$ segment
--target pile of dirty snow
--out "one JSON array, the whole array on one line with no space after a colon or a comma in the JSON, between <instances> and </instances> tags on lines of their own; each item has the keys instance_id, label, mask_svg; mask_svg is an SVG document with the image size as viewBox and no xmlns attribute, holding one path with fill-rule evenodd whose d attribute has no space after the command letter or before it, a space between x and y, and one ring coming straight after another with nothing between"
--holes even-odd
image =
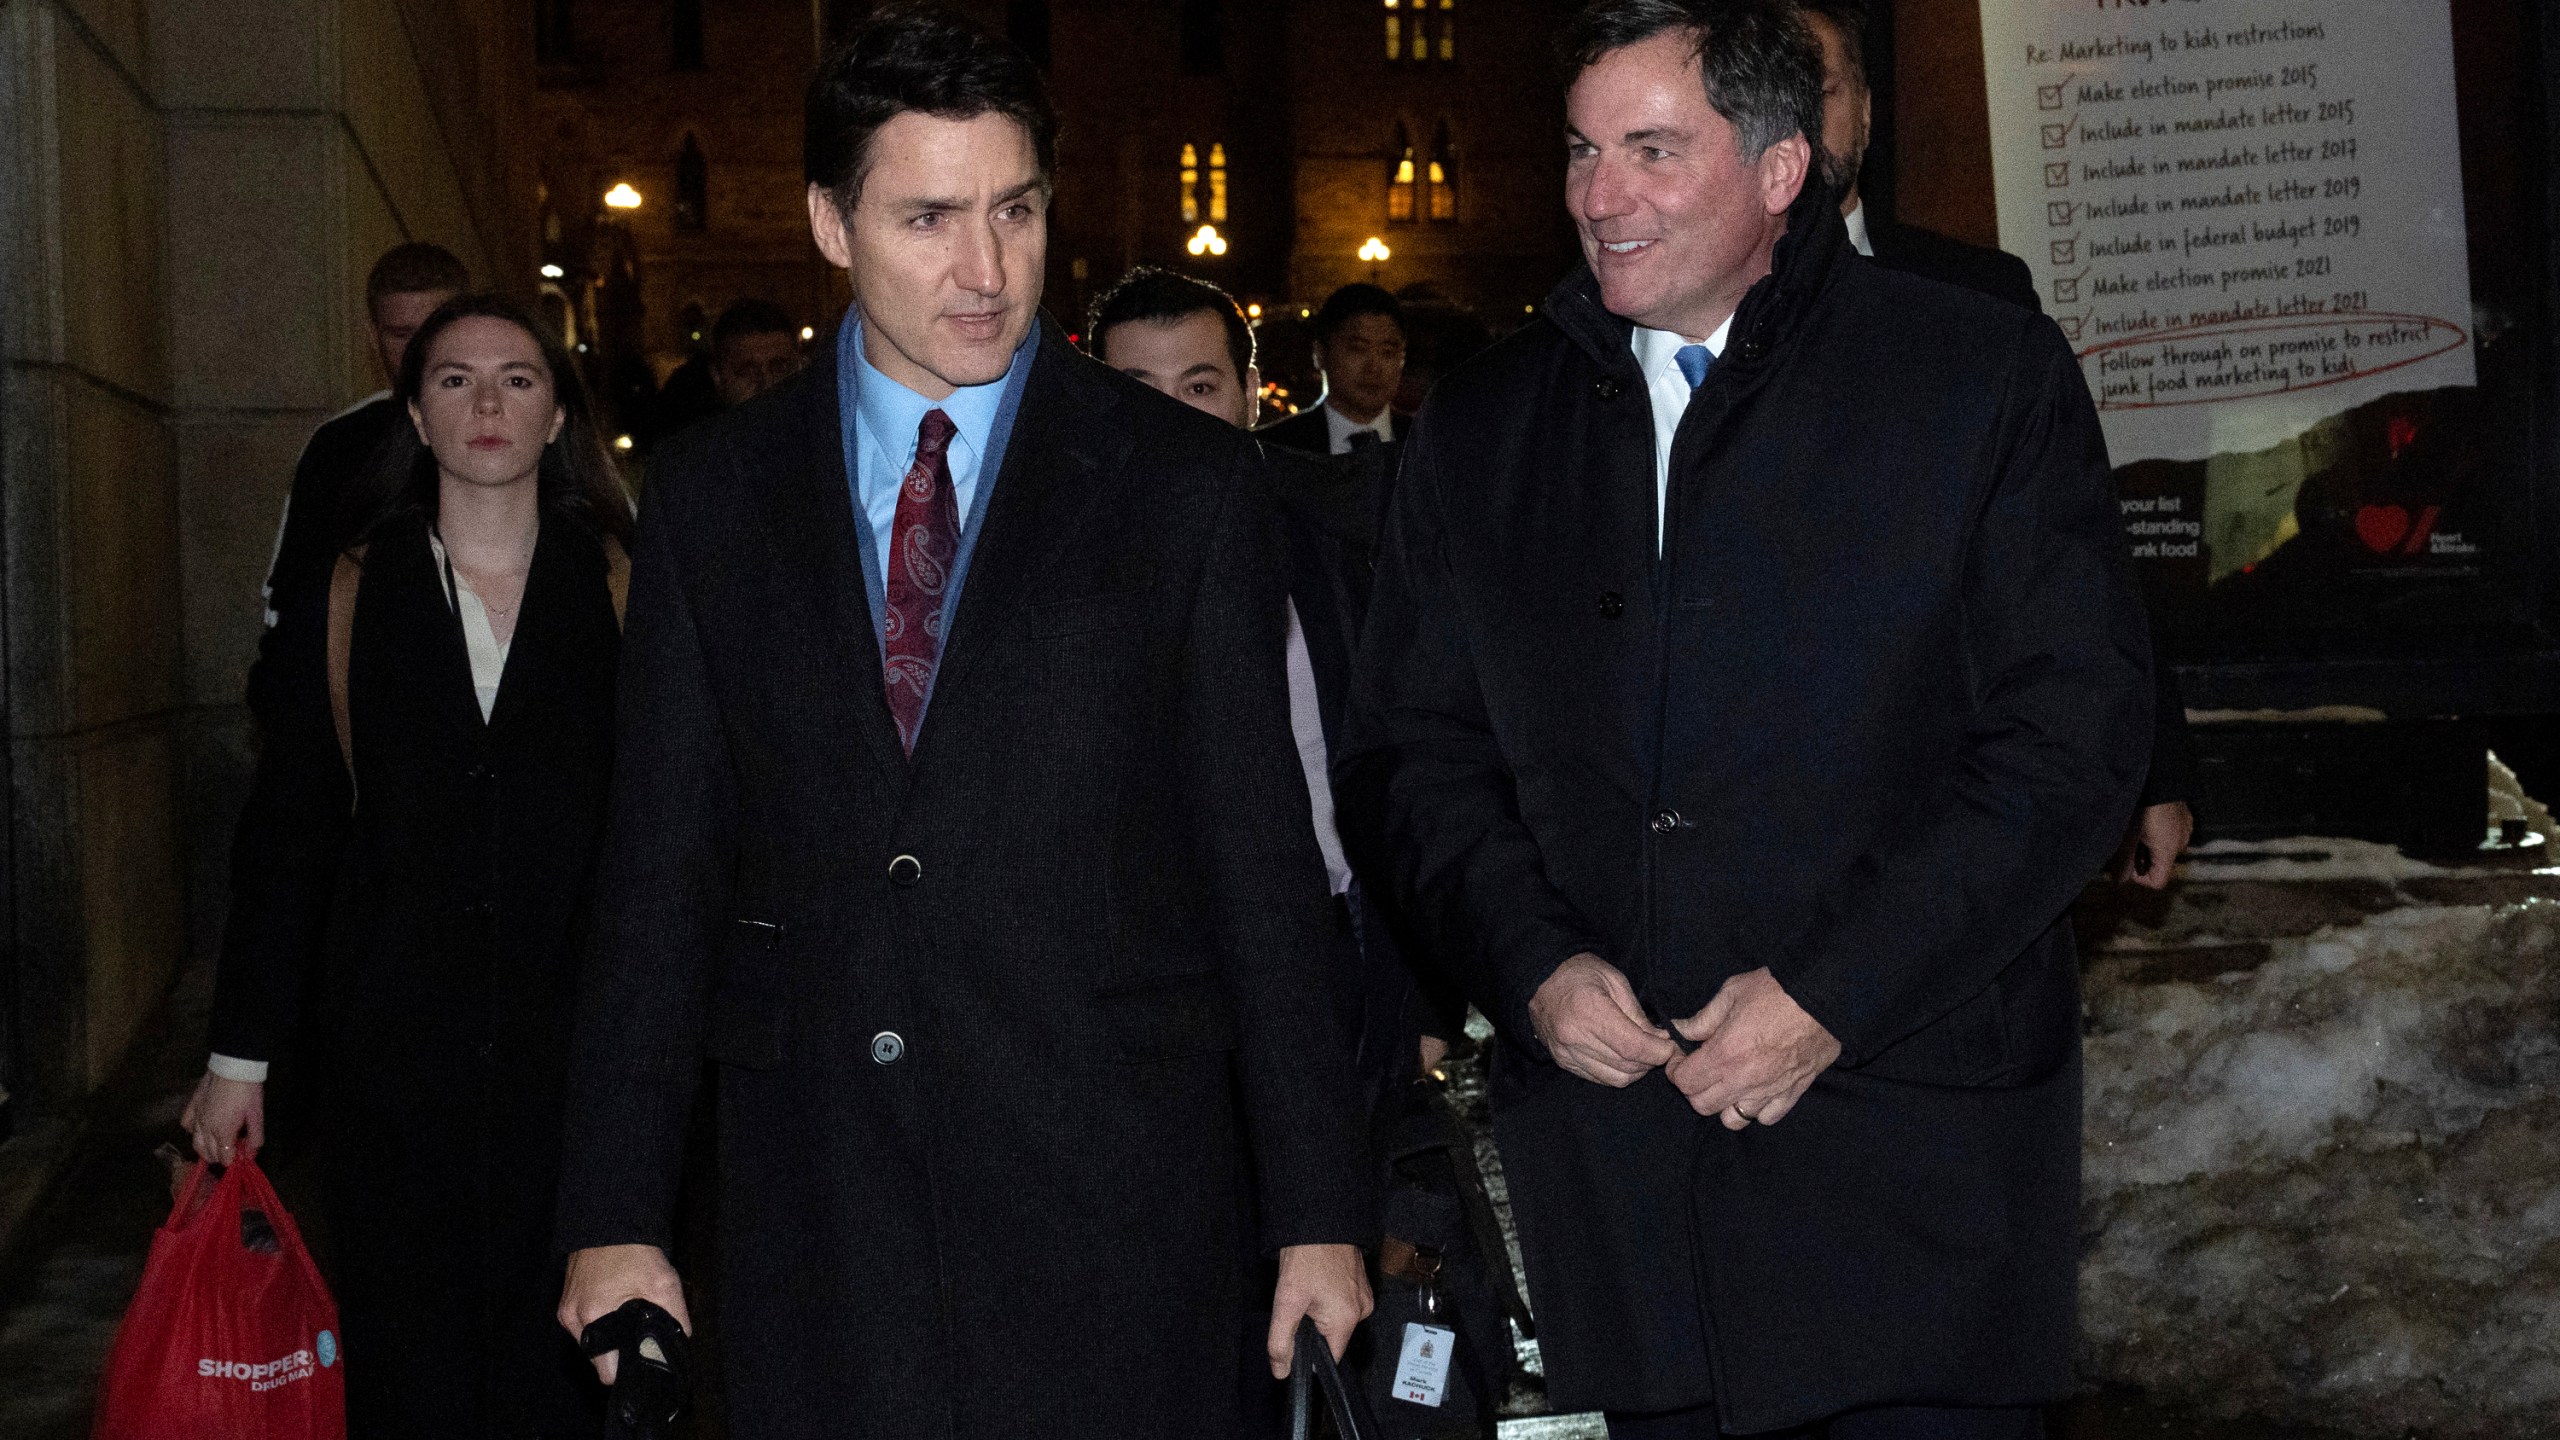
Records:
<instances>
[{"instance_id":1,"label":"pile of dirty snow","mask_svg":"<svg viewBox=\"0 0 2560 1440\"><path fill-rule=\"evenodd\" d=\"M2203 982L2092 979L2087 1075L2082 1367L2090 1380L2131 1385L2215 1415L2253 1415L2367 1435L2482 1440L2560 1431L2560 1013L2560 905L2539 901L2509 908L2410 908L2273 944L2266 964Z\"/></svg>"}]
</instances>

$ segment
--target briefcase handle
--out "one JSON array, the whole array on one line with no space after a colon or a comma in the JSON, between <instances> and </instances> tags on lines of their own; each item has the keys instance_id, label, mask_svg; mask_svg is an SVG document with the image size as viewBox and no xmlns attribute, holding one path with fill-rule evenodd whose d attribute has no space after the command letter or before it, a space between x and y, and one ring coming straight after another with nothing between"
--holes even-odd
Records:
<instances>
[{"instance_id":1,"label":"briefcase handle","mask_svg":"<svg viewBox=\"0 0 2560 1440\"><path fill-rule=\"evenodd\" d=\"M1314 1391L1320 1386L1339 1440L1382 1440L1383 1434L1363 1391L1346 1381L1326 1341L1311 1318L1302 1318L1297 1332L1289 1384L1290 1440L1315 1440Z\"/></svg>"},{"instance_id":2,"label":"briefcase handle","mask_svg":"<svg viewBox=\"0 0 2560 1440\"><path fill-rule=\"evenodd\" d=\"M605 1434L609 1440L670 1440L690 1399L689 1339L675 1316L651 1302L635 1298L588 1326L580 1337L581 1348L590 1358L613 1352L618 1355L616 1380L608 1396Z\"/></svg>"}]
</instances>

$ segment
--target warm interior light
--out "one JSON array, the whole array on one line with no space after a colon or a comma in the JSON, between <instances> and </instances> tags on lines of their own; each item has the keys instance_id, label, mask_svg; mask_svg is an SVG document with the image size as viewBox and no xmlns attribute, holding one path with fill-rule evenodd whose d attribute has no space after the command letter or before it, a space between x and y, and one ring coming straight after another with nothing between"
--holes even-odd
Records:
<instances>
[{"instance_id":1,"label":"warm interior light","mask_svg":"<svg viewBox=\"0 0 2560 1440\"><path fill-rule=\"evenodd\" d=\"M1205 224L1186 242L1186 248L1192 256L1223 256L1228 250L1228 242L1219 234L1214 225Z\"/></svg>"},{"instance_id":2,"label":"warm interior light","mask_svg":"<svg viewBox=\"0 0 2560 1440\"><path fill-rule=\"evenodd\" d=\"M540 269L540 274L547 279L557 280L565 277L565 270L557 264L544 264Z\"/></svg>"},{"instance_id":3,"label":"warm interior light","mask_svg":"<svg viewBox=\"0 0 2560 1440\"><path fill-rule=\"evenodd\" d=\"M813 326L803 326L800 332L800 338L804 343L814 340L816 333Z\"/></svg>"},{"instance_id":4,"label":"warm interior light","mask_svg":"<svg viewBox=\"0 0 2560 1440\"><path fill-rule=\"evenodd\" d=\"M1259 302L1249 304L1246 309L1247 317L1252 320L1259 320L1263 314L1263 307Z\"/></svg>"},{"instance_id":5,"label":"warm interior light","mask_svg":"<svg viewBox=\"0 0 2560 1440\"><path fill-rule=\"evenodd\" d=\"M626 210L639 209L643 204L643 195L627 182L619 182L603 196L603 203L610 208Z\"/></svg>"},{"instance_id":6,"label":"warm interior light","mask_svg":"<svg viewBox=\"0 0 2560 1440\"><path fill-rule=\"evenodd\" d=\"M1380 237L1370 236L1357 251L1358 258L1369 263L1382 263L1391 258L1391 250Z\"/></svg>"},{"instance_id":7,"label":"warm interior light","mask_svg":"<svg viewBox=\"0 0 2560 1440\"><path fill-rule=\"evenodd\" d=\"M635 443L633 437L628 434L617 435L614 441L614 447L619 451L629 451L633 449Z\"/></svg>"}]
</instances>

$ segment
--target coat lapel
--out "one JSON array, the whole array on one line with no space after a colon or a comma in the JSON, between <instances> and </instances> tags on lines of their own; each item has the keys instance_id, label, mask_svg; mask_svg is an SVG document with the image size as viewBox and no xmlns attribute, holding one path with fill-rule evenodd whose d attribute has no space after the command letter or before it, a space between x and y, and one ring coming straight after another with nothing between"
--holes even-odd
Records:
<instances>
[{"instance_id":1,"label":"coat lapel","mask_svg":"<svg viewBox=\"0 0 2560 1440\"><path fill-rule=\"evenodd\" d=\"M424 520L380 537L368 549L363 594L369 598L385 591L405 636L394 652L419 656L427 677L426 687L451 729L476 744L485 738L487 725L480 712L463 627L446 594L442 573L429 543Z\"/></svg>"},{"instance_id":2,"label":"coat lapel","mask_svg":"<svg viewBox=\"0 0 2560 1440\"><path fill-rule=\"evenodd\" d=\"M831 636L828 650L840 667L859 733L892 787L903 787L906 757L886 701L880 648L858 547L867 542L866 530L855 514L845 460L835 351L824 346L792 398L788 422L763 432L774 450L766 463L787 479L777 488L779 517L777 546L795 562Z\"/></svg>"},{"instance_id":3,"label":"coat lapel","mask_svg":"<svg viewBox=\"0 0 2560 1440\"><path fill-rule=\"evenodd\" d=\"M1098 479L1116 469L1130 442L1112 415L1120 398L1085 370L1091 365L1044 316L1036 353L972 557L938 669L918 748L920 757L938 731L949 730L983 667L985 653L995 647L1009 617L1033 590L1049 556L1070 537L1076 513L1093 498Z\"/></svg>"},{"instance_id":4,"label":"coat lapel","mask_svg":"<svg viewBox=\"0 0 2560 1440\"><path fill-rule=\"evenodd\" d=\"M581 643L600 585L601 553L566 520L547 515L542 522L496 700L488 723L493 736L508 736L524 724L546 689L545 679L560 672L563 652Z\"/></svg>"}]
</instances>

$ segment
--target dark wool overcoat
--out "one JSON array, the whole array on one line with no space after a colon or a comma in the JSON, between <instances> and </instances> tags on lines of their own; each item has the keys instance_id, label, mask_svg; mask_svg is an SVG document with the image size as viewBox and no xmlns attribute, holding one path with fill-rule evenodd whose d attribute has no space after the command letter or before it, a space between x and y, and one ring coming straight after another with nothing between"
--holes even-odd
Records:
<instances>
[{"instance_id":1,"label":"dark wool overcoat","mask_svg":"<svg viewBox=\"0 0 2560 1440\"><path fill-rule=\"evenodd\" d=\"M318 1037L316 1063L278 1081L312 1085L346 1353L351 1425L359 1436L589 1435L599 1422L581 1394L593 1380L549 1316L559 1297L551 1234L566 1067L584 919L606 808L618 639L603 548L571 519L545 517L492 716L481 718L464 637L420 519L402 522L370 541L354 617L348 686L358 804L353 815L327 688L325 602L287 609L261 663L274 685L253 792L235 841L232 907L217 984L211 1043L216 1053L270 1061L296 1033Z\"/></svg>"},{"instance_id":2,"label":"dark wool overcoat","mask_svg":"<svg viewBox=\"0 0 2560 1440\"><path fill-rule=\"evenodd\" d=\"M1269 1296L1247 1281L1278 1246L1364 1240L1373 1226L1343 1026L1326 991L1325 886L1287 713L1277 532L1254 441L1081 356L1045 321L963 588L913 758L901 753L861 566L832 355L772 394L690 432L657 459L635 554L613 815L579 1036L562 1210L563 1244L667 1243L682 1133L703 1055L716 1062L722 1343L735 1433L767 1440L1232 1436Z\"/></svg>"},{"instance_id":3,"label":"dark wool overcoat","mask_svg":"<svg viewBox=\"0 0 2560 1440\"><path fill-rule=\"evenodd\" d=\"M1873 1404L2016 1405L2063 1395L2071 1383L2079 1117L2077 966L2065 908L2117 843L2142 780L2152 718L2146 629L2124 569L2099 424L2072 357L2050 320L1952 287L1889 273L1855 256L1837 216L1808 201L1675 433L1660 559L1651 413L1626 323L1603 310L1588 272L1565 281L1538 320L1439 384L1412 435L1357 668L1345 789L1379 805L1362 823L1404 904L1464 966L1501 1035L1492 1098L1555 1404L1651 1412L1715 1402L1728 1431L1758 1433ZM1568 1076L1533 1037L1526 1004L1561 960L1587 949L1621 967L1658 1020L1695 1014L1730 976L1765 966L1844 1049L1783 1123L1735 1134L1695 1114L1660 1073L1621 1091Z\"/></svg>"}]
</instances>

